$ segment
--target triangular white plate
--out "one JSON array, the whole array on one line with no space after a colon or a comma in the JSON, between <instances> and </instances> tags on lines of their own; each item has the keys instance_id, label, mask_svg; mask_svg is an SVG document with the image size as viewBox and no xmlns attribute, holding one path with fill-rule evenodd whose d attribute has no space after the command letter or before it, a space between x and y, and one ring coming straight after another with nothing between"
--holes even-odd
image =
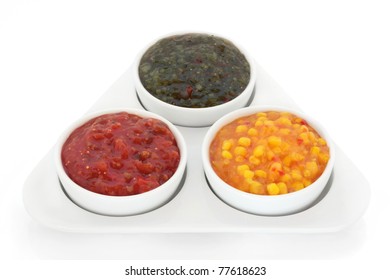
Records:
<instances>
[{"instance_id":1,"label":"triangular white plate","mask_svg":"<svg viewBox=\"0 0 390 280\"><path fill-rule=\"evenodd\" d=\"M370 191L368 183L364 177L340 149L336 146L336 160L332 177L325 192L317 203L308 209L293 215L274 217L267 217L248 214L230 207L216 197L207 184L202 168L200 151L203 138L208 128L177 127L183 134L188 146L188 161L185 181L179 193L167 204L151 212L136 216L116 217L103 216L89 212L75 205L64 193L57 177L54 162L53 148L48 153L35 168L25 182L23 193L24 204L30 215L41 224L61 231L78 232L109 233L160 232L244 232L277 233L310 233L338 231L353 223L361 217L368 206ZM91 108L90 112L111 108L143 108L137 98L129 69ZM258 66L258 76L253 100L249 106L258 105L267 105L282 106L298 110L297 106L285 92Z\"/></svg>"}]
</instances>

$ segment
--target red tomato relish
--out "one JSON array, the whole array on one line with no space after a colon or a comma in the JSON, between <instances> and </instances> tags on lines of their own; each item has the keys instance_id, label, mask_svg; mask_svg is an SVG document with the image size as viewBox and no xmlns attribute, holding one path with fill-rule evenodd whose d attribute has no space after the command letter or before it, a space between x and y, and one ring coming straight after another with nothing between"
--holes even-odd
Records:
<instances>
[{"instance_id":1,"label":"red tomato relish","mask_svg":"<svg viewBox=\"0 0 390 280\"><path fill-rule=\"evenodd\" d=\"M136 115L121 112L119 113L107 114L99 116L90 120L73 131L63 145L61 156L63 166L69 177L80 186L95 193L114 196L125 196L143 193L156 188L167 181L175 172L178 166L180 158L180 153L174 136L166 124L159 120L151 118L143 118Z\"/></svg>"}]
</instances>

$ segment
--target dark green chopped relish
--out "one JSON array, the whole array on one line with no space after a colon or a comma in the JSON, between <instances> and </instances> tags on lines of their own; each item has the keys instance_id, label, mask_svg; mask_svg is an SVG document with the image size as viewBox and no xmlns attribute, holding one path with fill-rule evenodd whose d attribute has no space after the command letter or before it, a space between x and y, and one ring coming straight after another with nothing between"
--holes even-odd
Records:
<instances>
[{"instance_id":1,"label":"dark green chopped relish","mask_svg":"<svg viewBox=\"0 0 390 280\"><path fill-rule=\"evenodd\" d=\"M159 99L170 104L183 107L200 108L215 106L225 103L235 98L242 93L249 83L250 75L250 66L244 55L228 40L212 35L190 33L168 37L160 40L145 52L140 62L139 69L140 80L147 91Z\"/></svg>"}]
</instances>

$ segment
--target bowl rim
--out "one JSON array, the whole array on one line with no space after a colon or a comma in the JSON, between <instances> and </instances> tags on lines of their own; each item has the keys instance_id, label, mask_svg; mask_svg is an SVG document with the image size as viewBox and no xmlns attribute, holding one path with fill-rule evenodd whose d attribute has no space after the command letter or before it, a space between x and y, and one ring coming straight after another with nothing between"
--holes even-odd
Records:
<instances>
[{"instance_id":1,"label":"bowl rim","mask_svg":"<svg viewBox=\"0 0 390 280\"><path fill-rule=\"evenodd\" d=\"M163 107L167 110L175 110L184 112L202 113L206 113L218 110L224 110L225 108L229 108L234 101L238 102L249 94L251 95L256 82L257 76L256 66L253 58L243 47L234 40L227 36L212 32L195 30L181 30L183 31L170 32L156 38L144 46L137 54L132 67L132 70L136 89L141 89L141 93L136 90L137 95L145 94L157 104L161 107ZM192 33L210 35L222 38L233 44L245 57L250 67L250 77L248 83L241 93L231 100L222 104L214 106L198 108L185 107L171 104L161 100L149 92L142 83L139 76L139 64L143 56L147 50L160 40L177 35L191 34Z\"/></svg>"},{"instance_id":2,"label":"bowl rim","mask_svg":"<svg viewBox=\"0 0 390 280\"><path fill-rule=\"evenodd\" d=\"M321 183L321 178L330 177L335 163L335 146L330 136L320 123L308 115L300 111L281 106L258 105L258 106L245 107L231 112L220 119L210 127L205 136L202 145L202 162L206 176L213 176L213 179L217 180L218 182L217 186L210 184L210 187L214 190L215 188L224 191L231 192L245 199L265 201L270 201L290 199L294 199L304 195L314 190L314 188L318 188ZM210 163L209 150L211 143L214 138L216 133L225 125L241 117L248 116L256 113L270 111L288 112L294 114L303 119L312 127L314 128L321 137L325 139L329 148L329 153L330 157L326 166L320 177L310 185L298 191L284 194L274 195L266 195L254 194L239 190L223 181L215 172ZM221 196L220 199L224 200ZM327 180L324 185L326 185Z\"/></svg>"},{"instance_id":3,"label":"bowl rim","mask_svg":"<svg viewBox=\"0 0 390 280\"><path fill-rule=\"evenodd\" d=\"M183 136L179 130L174 125L164 118L154 113L140 109L132 108L112 108L89 113L76 120L65 129L58 139L54 151L56 171L60 181L64 188L65 193L67 193L66 189L69 188L75 189L84 195L98 199L111 200L114 202L138 200L143 200L147 201L149 197L154 197L159 195L160 193L165 192L172 188L171 182L177 179L181 182L187 163L187 147ZM63 166L61 156L63 145L73 131L91 119L102 115L118 113L120 112L124 112L137 115L144 118L153 118L162 121L166 124L173 134L180 152L180 158L178 166L174 173L166 182L151 190L146 192L133 195L121 196L114 196L93 192L75 183L67 174ZM79 203L72 198L71 200L78 204ZM62 182L65 178L66 182ZM175 186L176 189L179 186ZM81 204L80 206L84 208Z\"/></svg>"}]
</instances>

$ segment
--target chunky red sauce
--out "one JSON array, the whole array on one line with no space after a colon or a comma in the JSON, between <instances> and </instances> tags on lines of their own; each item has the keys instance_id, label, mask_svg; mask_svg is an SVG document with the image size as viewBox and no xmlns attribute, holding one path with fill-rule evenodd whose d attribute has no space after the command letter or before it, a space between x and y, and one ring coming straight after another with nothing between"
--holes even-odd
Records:
<instances>
[{"instance_id":1,"label":"chunky red sauce","mask_svg":"<svg viewBox=\"0 0 390 280\"><path fill-rule=\"evenodd\" d=\"M168 180L174 173L179 165L180 153L174 136L166 124L158 120L150 118L144 118L123 112L103 115L90 120L83 125L74 130L63 145L61 157L64 168L69 177L76 183L84 188L97 193L115 196L127 196L146 192L159 186Z\"/></svg>"}]
</instances>

